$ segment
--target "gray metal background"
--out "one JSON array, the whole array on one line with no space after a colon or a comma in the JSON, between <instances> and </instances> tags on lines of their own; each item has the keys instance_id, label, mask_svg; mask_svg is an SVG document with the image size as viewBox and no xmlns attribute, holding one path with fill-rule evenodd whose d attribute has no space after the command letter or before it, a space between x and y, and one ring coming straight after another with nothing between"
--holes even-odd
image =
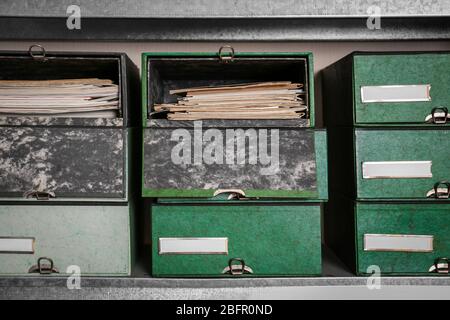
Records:
<instances>
[{"instance_id":1,"label":"gray metal background","mask_svg":"<svg viewBox=\"0 0 450 320\"><path fill-rule=\"evenodd\" d=\"M74 4L80 6L82 17L136 18L238 18L313 17L317 16L352 17L368 16L367 9L372 6L380 6L383 16L450 16L450 2L435 0L341 0L337 1L333 0L228 0L102 0L42 0L38 1L16 0L3 0L0 4L0 11L2 16L41 17L66 17L66 10L68 6Z\"/></svg>"},{"instance_id":2,"label":"gray metal background","mask_svg":"<svg viewBox=\"0 0 450 320\"><path fill-rule=\"evenodd\" d=\"M174 0L99 0L95 1L83 0L45 0L37 1L15 0L1 0L0 5L0 40L98 40L143 41L319 41L342 40L439 40L450 38L450 0L392 0L388 1L372 0L342 0L338 1L324 0L307 1L303 0L192 0L188 1ZM81 30L70 30L66 28L67 7L72 4L80 5L81 12ZM369 6L380 6L382 18L380 30L371 30L366 27Z\"/></svg>"}]
</instances>

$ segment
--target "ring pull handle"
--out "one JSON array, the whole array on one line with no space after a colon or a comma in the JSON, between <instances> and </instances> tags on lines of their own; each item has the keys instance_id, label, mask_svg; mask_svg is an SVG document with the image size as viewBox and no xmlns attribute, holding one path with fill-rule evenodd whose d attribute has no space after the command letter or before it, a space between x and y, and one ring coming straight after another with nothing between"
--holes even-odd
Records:
<instances>
[{"instance_id":1,"label":"ring pull handle","mask_svg":"<svg viewBox=\"0 0 450 320\"><path fill-rule=\"evenodd\" d=\"M218 54L220 62L227 63L233 61L235 55L235 51L233 47L228 45L224 45L226 46L221 46L218 52Z\"/></svg>"},{"instance_id":2,"label":"ring pull handle","mask_svg":"<svg viewBox=\"0 0 450 320\"><path fill-rule=\"evenodd\" d=\"M38 273L42 275L50 274L55 273L59 273L59 271L54 265L54 263L52 259L47 257L40 257L37 262L37 264L31 267L28 272L31 273Z\"/></svg>"},{"instance_id":3,"label":"ring pull handle","mask_svg":"<svg viewBox=\"0 0 450 320\"><path fill-rule=\"evenodd\" d=\"M434 188L429 191L428 191L426 196L427 198L444 199L448 199L450 196L450 182L446 181L442 181L435 183Z\"/></svg>"},{"instance_id":4,"label":"ring pull handle","mask_svg":"<svg viewBox=\"0 0 450 320\"><path fill-rule=\"evenodd\" d=\"M47 60L46 55L46 51L44 47L38 44L34 44L29 47L28 53L32 59L37 60L43 61Z\"/></svg>"},{"instance_id":5,"label":"ring pull handle","mask_svg":"<svg viewBox=\"0 0 450 320\"><path fill-rule=\"evenodd\" d=\"M240 275L247 274L251 274L254 272L253 271L250 267L246 265L244 260L240 258L232 258L231 260L230 258L228 265L222 272L222 274ZM238 263L236 265L235 261L236 262Z\"/></svg>"},{"instance_id":6,"label":"ring pull handle","mask_svg":"<svg viewBox=\"0 0 450 320\"><path fill-rule=\"evenodd\" d=\"M441 124L446 124L448 119L450 119L450 115L448 111L448 108L444 107L436 107L432 109L431 114L426 117L425 120L426 123Z\"/></svg>"},{"instance_id":7,"label":"ring pull handle","mask_svg":"<svg viewBox=\"0 0 450 320\"><path fill-rule=\"evenodd\" d=\"M32 191L25 192L23 196L27 199L31 198L35 198L36 200L43 201L47 201L51 199L49 198L55 198L56 196L54 192L50 192L40 191L30 190Z\"/></svg>"},{"instance_id":8,"label":"ring pull handle","mask_svg":"<svg viewBox=\"0 0 450 320\"><path fill-rule=\"evenodd\" d=\"M434 264L430 267L429 271L430 273L449 274L449 267L450 263L448 258L441 257L436 259L435 258Z\"/></svg>"},{"instance_id":9,"label":"ring pull handle","mask_svg":"<svg viewBox=\"0 0 450 320\"><path fill-rule=\"evenodd\" d=\"M228 198L226 199L230 200L235 199L245 198L246 196L244 191L240 189L219 189L214 192L213 197L220 196L218 195L225 194L229 194Z\"/></svg>"}]
</instances>

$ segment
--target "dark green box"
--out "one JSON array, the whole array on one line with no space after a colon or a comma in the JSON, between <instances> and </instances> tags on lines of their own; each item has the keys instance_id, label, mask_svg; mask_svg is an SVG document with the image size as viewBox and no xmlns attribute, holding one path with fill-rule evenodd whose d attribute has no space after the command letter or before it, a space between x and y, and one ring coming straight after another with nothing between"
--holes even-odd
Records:
<instances>
[{"instance_id":1,"label":"dark green box","mask_svg":"<svg viewBox=\"0 0 450 320\"><path fill-rule=\"evenodd\" d=\"M329 162L333 164L329 167L330 175L330 188L355 199L392 200L421 200L432 201L437 198L448 197L448 186L446 181L450 181L450 168L448 164L449 154L449 132L445 127L415 128L387 128L383 127L369 128L331 127L329 131ZM434 191L435 186L441 191L437 197Z\"/></svg>"},{"instance_id":2,"label":"dark green box","mask_svg":"<svg viewBox=\"0 0 450 320\"><path fill-rule=\"evenodd\" d=\"M304 276L321 275L321 239L320 204L308 204L296 202L272 202L239 200L222 202L222 203L187 201L162 201L152 206L152 275L158 277L171 277L175 276L192 277L211 277L242 276L242 263L247 267L243 276ZM235 265L232 276L229 272L229 264Z\"/></svg>"},{"instance_id":3,"label":"dark green box","mask_svg":"<svg viewBox=\"0 0 450 320\"><path fill-rule=\"evenodd\" d=\"M329 171L330 201L326 205L324 222L325 228L325 241L358 275L370 274L378 268L384 274L400 275L417 274L437 274L431 269L435 263L448 275L448 252L450 244L449 233L449 198L450 186L448 109L450 78L446 71L450 65L450 52L354 52L323 70L324 112L329 138Z\"/></svg>"},{"instance_id":4,"label":"dark green box","mask_svg":"<svg viewBox=\"0 0 450 320\"><path fill-rule=\"evenodd\" d=\"M324 99L327 126L334 125L389 125L393 124L412 125L450 125L449 105L450 95L448 88L450 84L450 76L447 71L450 67L450 53L446 52L354 52L328 67L323 71Z\"/></svg>"},{"instance_id":5,"label":"dark green box","mask_svg":"<svg viewBox=\"0 0 450 320\"><path fill-rule=\"evenodd\" d=\"M352 270L359 275L367 275L379 268L381 274L394 275L448 275L448 255L450 248L450 202L446 201L422 202L388 202L356 201L334 194L326 206L325 223L325 241ZM435 263L442 269L440 274L436 272Z\"/></svg>"}]
</instances>

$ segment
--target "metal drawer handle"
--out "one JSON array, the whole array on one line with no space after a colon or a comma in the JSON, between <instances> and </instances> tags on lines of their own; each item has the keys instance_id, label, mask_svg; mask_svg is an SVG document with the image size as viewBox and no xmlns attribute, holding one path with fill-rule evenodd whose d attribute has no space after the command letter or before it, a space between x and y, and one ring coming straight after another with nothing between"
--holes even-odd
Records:
<instances>
[{"instance_id":1,"label":"metal drawer handle","mask_svg":"<svg viewBox=\"0 0 450 320\"><path fill-rule=\"evenodd\" d=\"M426 196L427 198L444 199L448 199L450 196L450 182L446 181L442 181L435 183L435 184L432 190L428 191Z\"/></svg>"},{"instance_id":2,"label":"metal drawer handle","mask_svg":"<svg viewBox=\"0 0 450 320\"><path fill-rule=\"evenodd\" d=\"M59 271L54 265L54 263L52 259L45 257L40 257L37 262L37 265L32 266L29 270L28 273L38 273L43 275L46 274L59 273Z\"/></svg>"},{"instance_id":3,"label":"metal drawer handle","mask_svg":"<svg viewBox=\"0 0 450 320\"><path fill-rule=\"evenodd\" d=\"M29 47L28 54L35 60L39 60L43 61L47 60L46 55L46 51L44 47L38 44L34 44ZM35 50L36 49L38 50Z\"/></svg>"},{"instance_id":4,"label":"metal drawer handle","mask_svg":"<svg viewBox=\"0 0 450 320\"><path fill-rule=\"evenodd\" d=\"M449 259L447 258L442 258L437 258L432 266L430 267L429 272L436 273L444 274L448 274L449 272L449 264L450 266Z\"/></svg>"},{"instance_id":5,"label":"metal drawer handle","mask_svg":"<svg viewBox=\"0 0 450 320\"><path fill-rule=\"evenodd\" d=\"M30 190L32 191L25 192L23 196L27 199L32 198L36 198L36 200L48 200L51 198L55 198L56 196L54 192L50 192L40 191Z\"/></svg>"},{"instance_id":6,"label":"metal drawer handle","mask_svg":"<svg viewBox=\"0 0 450 320\"><path fill-rule=\"evenodd\" d=\"M247 274L251 274L254 272L253 271L250 267L246 265L243 259L239 258L232 258L231 260L230 258L228 265L222 272L222 274L240 275ZM234 262L238 262L240 264L234 264Z\"/></svg>"},{"instance_id":7,"label":"metal drawer handle","mask_svg":"<svg viewBox=\"0 0 450 320\"><path fill-rule=\"evenodd\" d=\"M447 108L445 107L436 107L434 108L433 108L430 115L426 116L425 121L427 123L442 124L446 124L448 119L450 119L450 115Z\"/></svg>"},{"instance_id":8,"label":"metal drawer handle","mask_svg":"<svg viewBox=\"0 0 450 320\"><path fill-rule=\"evenodd\" d=\"M234 48L232 46L226 45L225 46L221 46L218 52L219 60L220 62L227 63L231 61L233 61L235 54ZM230 53L228 54L224 54L224 49L228 49L226 50Z\"/></svg>"},{"instance_id":9,"label":"metal drawer handle","mask_svg":"<svg viewBox=\"0 0 450 320\"><path fill-rule=\"evenodd\" d=\"M215 191L213 195L215 197L222 194L229 194L228 198L227 199L229 200L234 199L238 199L246 196L244 191L240 189L219 189Z\"/></svg>"}]
</instances>

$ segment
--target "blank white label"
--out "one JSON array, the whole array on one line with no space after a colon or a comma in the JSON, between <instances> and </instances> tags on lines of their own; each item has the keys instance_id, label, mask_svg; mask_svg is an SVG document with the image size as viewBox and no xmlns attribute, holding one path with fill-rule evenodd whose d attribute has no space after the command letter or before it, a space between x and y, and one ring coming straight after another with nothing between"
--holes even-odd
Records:
<instances>
[{"instance_id":1,"label":"blank white label","mask_svg":"<svg viewBox=\"0 0 450 320\"><path fill-rule=\"evenodd\" d=\"M408 178L432 178L432 173L431 169L432 165L432 161L383 161L381 162L362 162L362 170L363 178L365 179Z\"/></svg>"},{"instance_id":2,"label":"blank white label","mask_svg":"<svg viewBox=\"0 0 450 320\"><path fill-rule=\"evenodd\" d=\"M0 237L0 253L34 253L34 238L16 238L4 237Z\"/></svg>"},{"instance_id":3,"label":"blank white label","mask_svg":"<svg viewBox=\"0 0 450 320\"><path fill-rule=\"evenodd\" d=\"M433 236L427 235L406 235L384 234L364 234L364 251L385 251L408 252L433 252Z\"/></svg>"},{"instance_id":4,"label":"blank white label","mask_svg":"<svg viewBox=\"0 0 450 320\"><path fill-rule=\"evenodd\" d=\"M403 102L426 101L431 101L430 91L431 85L428 84L424 85L397 85L375 86L361 86L361 99L363 103L390 102Z\"/></svg>"},{"instance_id":5,"label":"blank white label","mask_svg":"<svg viewBox=\"0 0 450 320\"><path fill-rule=\"evenodd\" d=\"M224 254L224 255L228 254L228 238L159 238L159 254Z\"/></svg>"}]
</instances>

